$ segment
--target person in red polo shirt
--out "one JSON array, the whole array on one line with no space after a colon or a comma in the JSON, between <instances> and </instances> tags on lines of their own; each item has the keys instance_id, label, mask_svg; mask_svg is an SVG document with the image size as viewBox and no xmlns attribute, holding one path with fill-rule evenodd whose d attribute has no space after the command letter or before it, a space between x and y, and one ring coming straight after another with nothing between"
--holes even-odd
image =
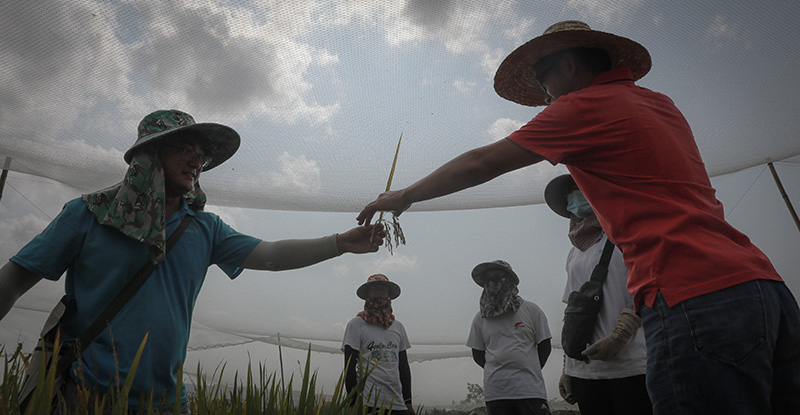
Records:
<instances>
[{"instance_id":1,"label":"person in red polo shirt","mask_svg":"<svg viewBox=\"0 0 800 415\"><path fill-rule=\"evenodd\" d=\"M647 348L647 384L656 414L695 413L795 413L800 406L800 307L766 256L750 240L724 220L723 209L712 187L688 123L669 97L634 84L651 69L650 55L640 43L613 34L592 30L584 22L566 21L555 24L538 37L517 48L501 64L495 76L495 89L501 97L529 106L548 105L534 119L502 141L465 152L407 188L383 193L358 214L358 223L369 223L376 211L391 211L397 216L415 202L432 199L484 183L506 173L545 160L566 165L611 240L619 247L629 272L628 287L644 326Z\"/></svg>"}]
</instances>

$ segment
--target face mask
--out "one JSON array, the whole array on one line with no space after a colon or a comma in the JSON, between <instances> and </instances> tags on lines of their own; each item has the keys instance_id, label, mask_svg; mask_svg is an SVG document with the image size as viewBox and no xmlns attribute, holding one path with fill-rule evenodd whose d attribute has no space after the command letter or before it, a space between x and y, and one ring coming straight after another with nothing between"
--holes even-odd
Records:
<instances>
[{"instance_id":1,"label":"face mask","mask_svg":"<svg viewBox=\"0 0 800 415\"><path fill-rule=\"evenodd\" d=\"M584 218L592 216L594 213L591 207L580 191L581 190L575 190L567 195L567 205L566 209L572 213L576 216L580 218Z\"/></svg>"}]
</instances>

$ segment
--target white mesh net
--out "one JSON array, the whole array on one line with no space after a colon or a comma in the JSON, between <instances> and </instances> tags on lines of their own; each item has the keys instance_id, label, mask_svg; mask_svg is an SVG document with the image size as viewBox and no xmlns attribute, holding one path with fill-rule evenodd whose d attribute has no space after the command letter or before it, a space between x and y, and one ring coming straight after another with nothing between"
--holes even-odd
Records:
<instances>
[{"instance_id":1,"label":"white mesh net","mask_svg":"<svg viewBox=\"0 0 800 415\"><path fill-rule=\"evenodd\" d=\"M669 95L689 120L710 174L716 176L800 154L800 84L797 79L800 2L790 1L763 3L750 1L685 2L678 6L666 1L426 1L272 1L256 2L200 1L140 2L7 0L0 3L0 162L11 171L50 179L68 186L46 214L52 217L65 199L119 182L125 167L121 154L134 142L139 119L153 110L175 108L191 113L198 122L219 122L233 127L242 135L242 147L232 159L200 178L212 204L226 218L249 212L238 208L294 211L351 212L332 229L303 217L288 235L255 235L270 238L315 236L347 229L358 211L384 188L398 139L404 135L392 188L407 186L461 152L501 139L536 115L538 111L497 97L491 84L495 69L508 53L556 21L581 18L595 29L630 37L645 46L653 57L653 70L638 84ZM274 344L282 332L281 345L336 352L342 331L332 317L310 325L287 306L272 310L255 298L242 302L248 289L234 288L236 302L207 286L197 307L191 348L198 351L254 342ZM542 163L469 190L412 207L417 211L476 209L539 204L547 181L565 170ZM402 261L417 262L410 248L380 262L347 262L356 279L306 276L313 271L296 272L308 291L304 298L359 307L352 290L377 267L402 269ZM449 305L436 330L411 340L431 347L414 355L417 361L466 355L463 340L478 299L471 291L468 305ZM3 339L32 338L61 288L53 285L38 290L15 308L18 318L3 320ZM446 228L453 238L489 245L485 239L495 231L475 215L468 224ZM452 265L445 255L440 263L415 263L415 273L425 275L457 274L462 283L473 263ZM296 292L298 287L278 277L255 277L254 290L269 298L280 292ZM540 256L559 258L553 272L559 272L567 247L560 222L552 230L560 245ZM430 292L450 288L445 284L407 292L400 300L437 302ZM240 323L248 306L281 322ZM16 222L2 224L8 231L23 224L32 229L47 221L14 216ZM403 223L411 244L420 245L419 231ZM529 220L519 210L501 211L519 221ZM440 242L422 248L434 252L449 249ZM434 228L446 221L439 216L424 225ZM25 240L2 251L12 255ZM549 293L560 306L560 288ZM551 318L554 334L560 319L556 313ZM532 298L542 287L526 287Z\"/></svg>"}]
</instances>

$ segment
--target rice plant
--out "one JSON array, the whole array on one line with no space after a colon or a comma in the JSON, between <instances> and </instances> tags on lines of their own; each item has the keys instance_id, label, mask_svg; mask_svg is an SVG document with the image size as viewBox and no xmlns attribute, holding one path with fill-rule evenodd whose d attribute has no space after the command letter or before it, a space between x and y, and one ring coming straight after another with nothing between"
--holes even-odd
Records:
<instances>
[{"instance_id":1,"label":"rice plant","mask_svg":"<svg viewBox=\"0 0 800 415\"><path fill-rule=\"evenodd\" d=\"M332 415L337 414L366 415L371 393L363 393L364 385L371 370L360 370L359 382L351 392L347 393L344 383L345 373L340 376L331 394L326 397L323 390L317 393L317 372L311 370L311 351L309 347L302 378L296 387L293 375L286 384L273 372L269 375L266 367L260 362L255 370L250 363L244 376L235 373L232 385L224 382L225 364L221 363L209 378L198 363L194 394L190 394L187 404L193 415L260 415L264 414L287 415ZM128 375L120 385L109 387L103 394L97 394L79 385L77 396L68 404L59 390L54 394L56 374L54 369L60 345L56 340L50 365L46 367L43 359L36 390L24 413L20 411L18 396L23 377L26 372L30 356L23 353L20 345L12 352L7 353L4 346L0 345L0 353L3 357L4 364L0 386L0 415L46 415L57 414L98 415L103 414L122 415L133 413L128 404L131 384L147 341L145 336ZM150 415L165 413L179 414L181 409L181 388L177 387L175 398L171 402L157 401L152 395L140 397L138 415ZM390 402L377 406L377 400L372 400L377 415L389 414ZM178 385L182 384L183 373L178 371Z\"/></svg>"}]
</instances>

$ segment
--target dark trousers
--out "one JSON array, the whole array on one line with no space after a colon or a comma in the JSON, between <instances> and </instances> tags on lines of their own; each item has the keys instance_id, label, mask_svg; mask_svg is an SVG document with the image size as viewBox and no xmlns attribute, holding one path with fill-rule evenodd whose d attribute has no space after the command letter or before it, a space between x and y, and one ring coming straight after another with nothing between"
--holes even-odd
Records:
<instances>
[{"instance_id":1,"label":"dark trousers","mask_svg":"<svg viewBox=\"0 0 800 415\"><path fill-rule=\"evenodd\" d=\"M550 415L551 413L547 401L543 399L530 398L532 399L518 399L496 400L486 402L487 411L488 415Z\"/></svg>"},{"instance_id":2,"label":"dark trousers","mask_svg":"<svg viewBox=\"0 0 800 415\"><path fill-rule=\"evenodd\" d=\"M652 406L646 387L645 374L626 378L594 380L570 377L573 395L577 401L581 415L648 415L653 413Z\"/></svg>"},{"instance_id":3,"label":"dark trousers","mask_svg":"<svg viewBox=\"0 0 800 415\"><path fill-rule=\"evenodd\" d=\"M643 307L641 312L647 347L647 385L656 415L688 414L754 414L795 415L800 413L800 309L793 295L782 281L754 280L686 300L671 308L659 292L653 309Z\"/></svg>"}]
</instances>

